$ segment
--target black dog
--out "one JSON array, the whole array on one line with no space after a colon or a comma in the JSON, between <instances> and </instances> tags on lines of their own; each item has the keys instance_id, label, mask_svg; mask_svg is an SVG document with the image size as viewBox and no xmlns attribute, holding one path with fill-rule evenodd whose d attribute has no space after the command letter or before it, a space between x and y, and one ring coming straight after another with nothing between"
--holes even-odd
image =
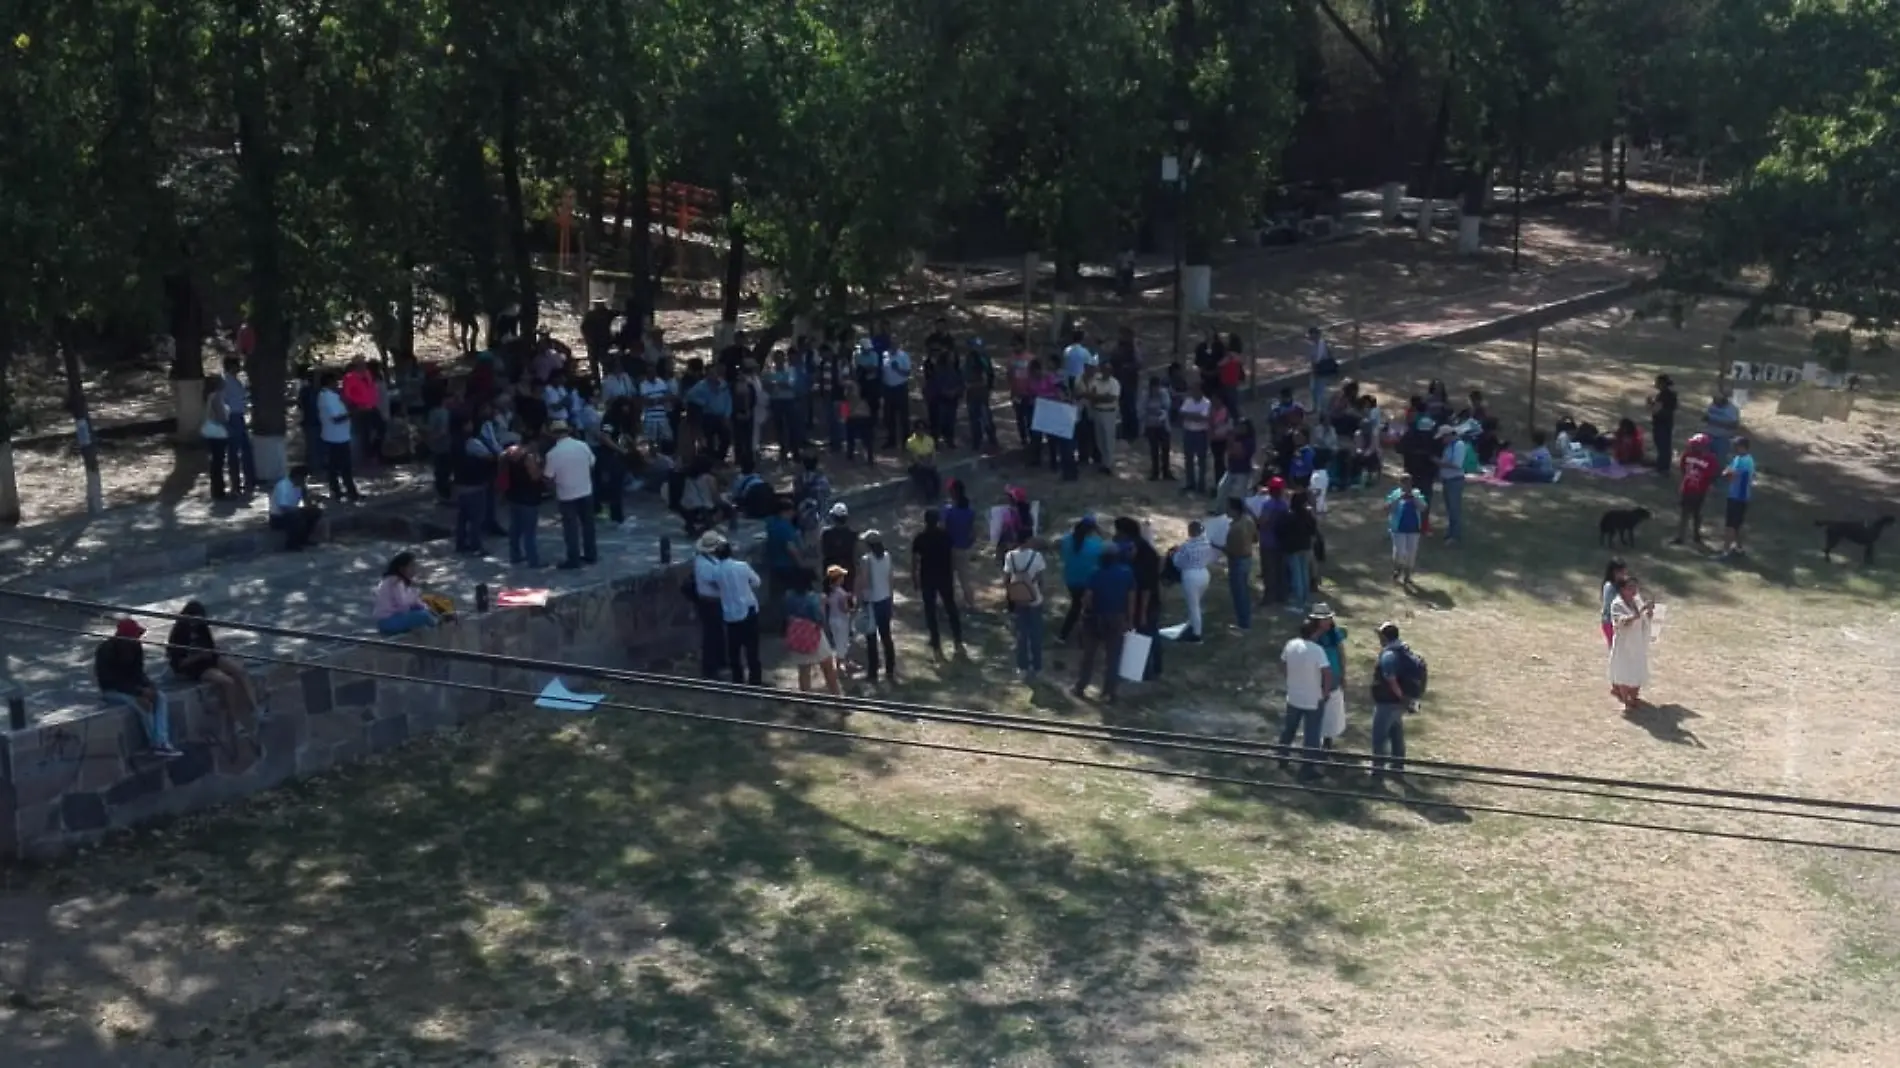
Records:
<instances>
[{"instance_id":1,"label":"black dog","mask_svg":"<svg viewBox=\"0 0 1900 1068\"><path fill-rule=\"evenodd\" d=\"M1638 507L1630 509L1616 509L1605 512L1599 522L1599 544L1603 546L1613 546L1619 543L1632 548L1635 544L1635 530L1638 525L1651 517L1651 511Z\"/></svg>"},{"instance_id":2,"label":"black dog","mask_svg":"<svg viewBox=\"0 0 1900 1068\"><path fill-rule=\"evenodd\" d=\"M1887 515L1870 521L1817 521L1816 525L1824 530L1824 558L1831 560L1831 552L1843 542L1861 545L1864 550L1864 564L1873 563L1874 545L1885 529L1895 521L1895 516Z\"/></svg>"}]
</instances>

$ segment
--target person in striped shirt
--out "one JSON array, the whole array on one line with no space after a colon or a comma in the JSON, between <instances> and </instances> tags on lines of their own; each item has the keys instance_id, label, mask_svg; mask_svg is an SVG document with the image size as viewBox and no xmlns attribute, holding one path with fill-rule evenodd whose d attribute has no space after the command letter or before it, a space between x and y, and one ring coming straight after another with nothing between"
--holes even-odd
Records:
<instances>
[{"instance_id":1,"label":"person in striped shirt","mask_svg":"<svg viewBox=\"0 0 1900 1068\"><path fill-rule=\"evenodd\" d=\"M1203 523L1196 520L1188 523L1188 540L1174 550L1171 560L1180 577L1188 614L1187 628L1180 640L1188 642L1199 642L1204 634L1202 603L1211 581L1209 566L1217 556L1207 539Z\"/></svg>"}]
</instances>

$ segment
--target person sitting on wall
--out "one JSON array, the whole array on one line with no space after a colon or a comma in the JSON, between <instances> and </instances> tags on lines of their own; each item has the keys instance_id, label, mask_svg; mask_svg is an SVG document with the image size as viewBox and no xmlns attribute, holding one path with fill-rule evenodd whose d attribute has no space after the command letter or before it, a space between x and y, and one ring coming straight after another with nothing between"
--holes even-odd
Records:
<instances>
[{"instance_id":1,"label":"person sitting on wall","mask_svg":"<svg viewBox=\"0 0 1900 1068\"><path fill-rule=\"evenodd\" d=\"M167 643L166 654L173 674L178 677L206 684L217 690L230 717L235 735L240 738L256 738L257 695L248 674L236 660L220 652L206 620L206 610L201 602L192 599L179 610L182 617L174 624Z\"/></svg>"},{"instance_id":2,"label":"person sitting on wall","mask_svg":"<svg viewBox=\"0 0 1900 1068\"><path fill-rule=\"evenodd\" d=\"M290 468L286 476L278 481L272 491L270 507L269 527L285 534L285 551L301 551L320 538L323 515L322 510L309 502L306 492L308 469L301 464Z\"/></svg>"},{"instance_id":3,"label":"person sitting on wall","mask_svg":"<svg viewBox=\"0 0 1900 1068\"><path fill-rule=\"evenodd\" d=\"M95 675L102 697L110 704L131 709L139 718L151 755L169 760L182 755L171 743L168 703L165 694L160 691L145 670L143 637L146 628L128 617L118 620L113 636L104 640L95 652Z\"/></svg>"}]
</instances>

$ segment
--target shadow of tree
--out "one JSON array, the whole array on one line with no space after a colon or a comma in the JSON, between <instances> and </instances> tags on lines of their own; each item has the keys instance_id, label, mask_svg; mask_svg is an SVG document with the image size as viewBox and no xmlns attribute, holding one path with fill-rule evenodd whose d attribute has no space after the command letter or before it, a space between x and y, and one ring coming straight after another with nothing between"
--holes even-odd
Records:
<instances>
[{"instance_id":1,"label":"shadow of tree","mask_svg":"<svg viewBox=\"0 0 1900 1068\"><path fill-rule=\"evenodd\" d=\"M1191 868L1157 859L1112 826L1054 828L1000 803L948 820L922 819L831 788L834 767L876 774L877 759L825 740L823 764L799 759L806 746L722 730L607 719L536 720L531 713L485 721L461 738L411 747L400 758L292 787L228 813L149 833L87 860L38 872L0 901L0 971L22 1027L0 1027L0 1063L151 1063L230 1056L293 1064L365 1063L400 1048L421 1063L499 1064L512 1042L561 1035L551 1046L645 1063L842 1064L888 1061L980 1065L1026 1057L1064 1066L1094 1063L1104 1040L1151 1064L1196 1056L1159 1007L1196 975L1199 938L1222 931L1227 903ZM102 1003L128 1003L126 1034L101 1036L78 1017ZM137 941L140 967L120 958Z\"/></svg>"}]
</instances>

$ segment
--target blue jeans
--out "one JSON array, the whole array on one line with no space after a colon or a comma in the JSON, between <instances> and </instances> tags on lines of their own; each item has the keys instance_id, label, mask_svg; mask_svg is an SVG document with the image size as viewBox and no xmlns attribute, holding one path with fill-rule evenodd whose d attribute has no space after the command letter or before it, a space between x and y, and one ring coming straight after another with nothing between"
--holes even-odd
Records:
<instances>
[{"instance_id":1,"label":"blue jeans","mask_svg":"<svg viewBox=\"0 0 1900 1068\"><path fill-rule=\"evenodd\" d=\"M435 626L437 621L433 613L425 608L415 608L377 621L376 628L381 635L394 636Z\"/></svg>"},{"instance_id":2,"label":"blue jeans","mask_svg":"<svg viewBox=\"0 0 1900 1068\"><path fill-rule=\"evenodd\" d=\"M1031 674L1041 673L1043 665L1043 646L1045 629L1044 606L1038 605L1020 606L1014 609L1016 666L1021 671Z\"/></svg>"},{"instance_id":3,"label":"blue jeans","mask_svg":"<svg viewBox=\"0 0 1900 1068\"><path fill-rule=\"evenodd\" d=\"M1463 475L1441 479L1442 493L1446 523L1446 536L1448 540L1461 540L1463 535L1462 516L1462 496L1465 480Z\"/></svg>"},{"instance_id":4,"label":"blue jeans","mask_svg":"<svg viewBox=\"0 0 1900 1068\"><path fill-rule=\"evenodd\" d=\"M597 561L596 529L594 503L591 495L573 500L558 502L566 556L562 566L570 568Z\"/></svg>"},{"instance_id":5,"label":"blue jeans","mask_svg":"<svg viewBox=\"0 0 1900 1068\"><path fill-rule=\"evenodd\" d=\"M457 552L478 553L483 551L482 536L488 488L484 486L460 486L457 490L456 502L457 506L454 534L454 545Z\"/></svg>"},{"instance_id":6,"label":"blue jeans","mask_svg":"<svg viewBox=\"0 0 1900 1068\"><path fill-rule=\"evenodd\" d=\"M541 567L541 562L538 549L537 527L539 515L538 505L511 502L509 506L510 527L509 538L510 562L516 564L525 563L533 567Z\"/></svg>"},{"instance_id":7,"label":"blue jeans","mask_svg":"<svg viewBox=\"0 0 1900 1068\"><path fill-rule=\"evenodd\" d=\"M1405 750L1403 720L1406 710L1404 705L1397 704L1377 703L1374 707L1371 729L1372 768L1375 772L1383 770L1402 772Z\"/></svg>"},{"instance_id":8,"label":"blue jeans","mask_svg":"<svg viewBox=\"0 0 1900 1068\"><path fill-rule=\"evenodd\" d=\"M229 479L232 492L240 494L255 490L257 481L253 446L244 414L236 414L227 418Z\"/></svg>"},{"instance_id":9,"label":"blue jeans","mask_svg":"<svg viewBox=\"0 0 1900 1068\"><path fill-rule=\"evenodd\" d=\"M971 430L971 448L980 448L986 440L992 447L998 445L989 399L984 398L966 398L966 411Z\"/></svg>"},{"instance_id":10,"label":"blue jeans","mask_svg":"<svg viewBox=\"0 0 1900 1068\"><path fill-rule=\"evenodd\" d=\"M796 452L803 447L803 433L797 401L793 398L778 398L770 401L769 406L779 444L786 456Z\"/></svg>"},{"instance_id":11,"label":"blue jeans","mask_svg":"<svg viewBox=\"0 0 1900 1068\"><path fill-rule=\"evenodd\" d=\"M1072 436L1068 438L1054 438L1061 473L1060 476L1063 481L1075 481L1079 479L1077 448L1076 439ZM1078 421L1076 433L1080 433L1080 425Z\"/></svg>"},{"instance_id":12,"label":"blue jeans","mask_svg":"<svg viewBox=\"0 0 1900 1068\"><path fill-rule=\"evenodd\" d=\"M1249 581L1251 557L1231 557L1228 561L1228 581L1235 614L1235 623L1242 631L1251 628L1251 616L1252 604Z\"/></svg>"},{"instance_id":13,"label":"blue jeans","mask_svg":"<svg viewBox=\"0 0 1900 1068\"><path fill-rule=\"evenodd\" d=\"M868 603L874 625L874 632L866 637L867 647L866 663L867 675L872 681L876 680L881 669L887 670L889 678L895 678L895 650L892 636L893 600L889 598ZM880 660L880 646L884 655Z\"/></svg>"},{"instance_id":14,"label":"blue jeans","mask_svg":"<svg viewBox=\"0 0 1900 1068\"><path fill-rule=\"evenodd\" d=\"M1320 708L1304 709L1296 707L1289 703L1285 708L1281 731L1277 743L1282 748L1281 759L1287 759L1286 749L1297 735L1301 737L1302 746L1313 753L1321 750L1321 734L1323 718ZM1308 763L1303 766L1302 774L1317 774L1317 768L1314 764Z\"/></svg>"},{"instance_id":15,"label":"blue jeans","mask_svg":"<svg viewBox=\"0 0 1900 1068\"><path fill-rule=\"evenodd\" d=\"M1324 411L1329 379L1316 374L1311 377L1311 397L1312 403L1311 414L1316 420Z\"/></svg>"},{"instance_id":16,"label":"blue jeans","mask_svg":"<svg viewBox=\"0 0 1900 1068\"><path fill-rule=\"evenodd\" d=\"M1203 492L1208 490L1207 480L1209 435L1207 431L1184 431L1182 447L1186 489Z\"/></svg>"},{"instance_id":17,"label":"blue jeans","mask_svg":"<svg viewBox=\"0 0 1900 1068\"><path fill-rule=\"evenodd\" d=\"M1312 555L1310 551L1288 553L1285 557L1289 587L1289 604L1294 607L1304 609L1309 603L1311 584L1311 571Z\"/></svg>"},{"instance_id":18,"label":"blue jeans","mask_svg":"<svg viewBox=\"0 0 1900 1068\"><path fill-rule=\"evenodd\" d=\"M153 748L167 748L171 745L168 702L165 694L153 687L153 706L149 712L141 706L137 695L119 691L102 691L101 697L109 703L132 709L138 717L149 746Z\"/></svg>"}]
</instances>

